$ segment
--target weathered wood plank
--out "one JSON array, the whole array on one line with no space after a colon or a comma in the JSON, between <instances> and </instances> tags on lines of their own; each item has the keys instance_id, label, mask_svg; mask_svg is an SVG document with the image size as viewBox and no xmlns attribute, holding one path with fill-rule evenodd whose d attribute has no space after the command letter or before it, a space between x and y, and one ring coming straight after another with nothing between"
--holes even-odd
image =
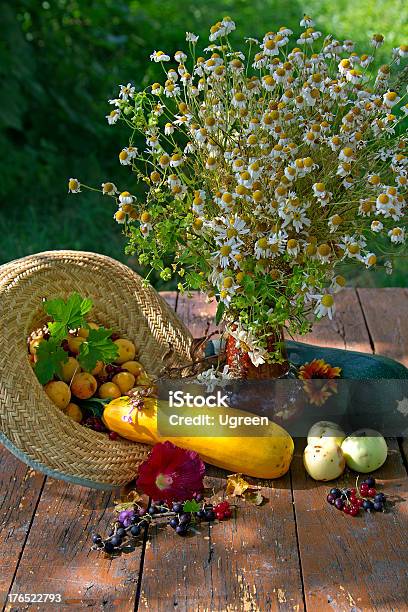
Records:
<instances>
[{"instance_id":1,"label":"weathered wood plank","mask_svg":"<svg viewBox=\"0 0 408 612\"><path fill-rule=\"evenodd\" d=\"M60 593L62 601L57 608L75 610L90 606L109 610L114 609L129 612L134 610L140 563L140 549L112 560L104 557L101 553L90 551L91 542L90 535L94 530L104 535L112 519L112 501L117 497L117 493L102 492L47 479L11 590L12 593ZM10 610L22 610L21 605L10 606Z\"/></svg>"},{"instance_id":2,"label":"weathered wood plank","mask_svg":"<svg viewBox=\"0 0 408 612\"><path fill-rule=\"evenodd\" d=\"M5 448L0 445L0 469L1 473L0 488L0 548L2 552L0 559L0 605L2 606L6 603L8 593L24 547L36 506L40 497L45 477L28 467L17 459Z\"/></svg>"},{"instance_id":3,"label":"weathered wood plank","mask_svg":"<svg viewBox=\"0 0 408 612\"><path fill-rule=\"evenodd\" d=\"M357 289L358 293L374 348L375 353L388 356L408 366L408 289L403 288L385 289ZM408 466L408 438L406 437L402 442L401 448L405 459L405 465Z\"/></svg>"},{"instance_id":4,"label":"weathered wood plank","mask_svg":"<svg viewBox=\"0 0 408 612\"><path fill-rule=\"evenodd\" d=\"M408 289L403 288L365 289L357 289L357 292L363 309L369 332L373 342L375 353L388 356L399 361L408 367Z\"/></svg>"},{"instance_id":5,"label":"weathered wood plank","mask_svg":"<svg viewBox=\"0 0 408 612\"><path fill-rule=\"evenodd\" d=\"M239 508L236 518L211 527L209 532L202 528L202 533L186 539L179 538L169 530L161 530L160 534L152 533L150 544L146 547L139 605L141 609L168 610L170 605L184 611L231 610L303 610L303 598L289 474L285 478L272 482L265 482L262 492L269 501L265 506L258 508L245 504ZM215 314L215 304L206 304L199 294L190 299L179 295L177 311L196 337L203 334L208 322L212 322ZM219 491L219 498L225 486L226 472L209 467L207 471L211 476L209 484ZM172 304L172 296L163 296Z\"/></svg>"},{"instance_id":6,"label":"weathered wood plank","mask_svg":"<svg viewBox=\"0 0 408 612\"><path fill-rule=\"evenodd\" d=\"M367 329L357 295L355 289L347 288L338 293L335 297L336 312L332 322L328 317L324 317L314 325L312 332L304 336L296 336L295 339L302 342L315 345L367 352L372 352L368 339Z\"/></svg>"},{"instance_id":7,"label":"weathered wood plank","mask_svg":"<svg viewBox=\"0 0 408 612\"><path fill-rule=\"evenodd\" d=\"M397 444L392 440L389 444L389 456L386 463L375 475L380 484L379 489L389 496L393 505L389 512L378 514L365 513L358 517L349 517L327 504L326 497L331 484L314 482L305 472L302 461L303 444L299 444L291 467L294 493L297 527L307 608L311 611L322 610L367 611L406 610L408 598L408 549L406 542L408 519L408 479ZM335 481L334 485L354 486L356 474L349 472L339 481Z\"/></svg>"}]
</instances>

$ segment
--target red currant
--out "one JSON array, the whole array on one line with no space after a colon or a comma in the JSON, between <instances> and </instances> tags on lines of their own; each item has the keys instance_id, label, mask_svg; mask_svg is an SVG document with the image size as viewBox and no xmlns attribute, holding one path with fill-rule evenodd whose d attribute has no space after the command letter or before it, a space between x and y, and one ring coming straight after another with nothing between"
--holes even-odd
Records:
<instances>
[{"instance_id":1,"label":"red currant","mask_svg":"<svg viewBox=\"0 0 408 612\"><path fill-rule=\"evenodd\" d=\"M374 496L378 493L377 492L375 488L369 488L367 494L370 497L376 497Z\"/></svg>"},{"instance_id":2,"label":"red currant","mask_svg":"<svg viewBox=\"0 0 408 612\"><path fill-rule=\"evenodd\" d=\"M119 436L116 432L112 431L110 432L109 433L109 439L113 441L117 440L119 437Z\"/></svg>"},{"instance_id":3,"label":"red currant","mask_svg":"<svg viewBox=\"0 0 408 612\"><path fill-rule=\"evenodd\" d=\"M369 486L367 484L363 483L360 487L360 492L362 496L366 496L367 495L369 490Z\"/></svg>"},{"instance_id":4,"label":"red currant","mask_svg":"<svg viewBox=\"0 0 408 612\"><path fill-rule=\"evenodd\" d=\"M356 501L356 505L360 508L363 506L364 500L360 498L359 497Z\"/></svg>"},{"instance_id":5,"label":"red currant","mask_svg":"<svg viewBox=\"0 0 408 612\"><path fill-rule=\"evenodd\" d=\"M225 518L225 514L222 512L218 511L217 513L216 511L216 518L219 520L223 520Z\"/></svg>"},{"instance_id":6,"label":"red currant","mask_svg":"<svg viewBox=\"0 0 408 612\"><path fill-rule=\"evenodd\" d=\"M357 491L356 488L351 488L350 491L350 496L356 496Z\"/></svg>"},{"instance_id":7,"label":"red currant","mask_svg":"<svg viewBox=\"0 0 408 612\"><path fill-rule=\"evenodd\" d=\"M343 508L343 512L346 514L350 514L351 509L350 506L346 505Z\"/></svg>"},{"instance_id":8,"label":"red currant","mask_svg":"<svg viewBox=\"0 0 408 612\"><path fill-rule=\"evenodd\" d=\"M357 516L357 515L359 512L360 508L355 506L353 506L350 508L349 515L352 516Z\"/></svg>"},{"instance_id":9,"label":"red currant","mask_svg":"<svg viewBox=\"0 0 408 612\"><path fill-rule=\"evenodd\" d=\"M230 509L226 509L228 510L225 510L224 514L224 518L231 518L232 514L232 511Z\"/></svg>"}]
</instances>

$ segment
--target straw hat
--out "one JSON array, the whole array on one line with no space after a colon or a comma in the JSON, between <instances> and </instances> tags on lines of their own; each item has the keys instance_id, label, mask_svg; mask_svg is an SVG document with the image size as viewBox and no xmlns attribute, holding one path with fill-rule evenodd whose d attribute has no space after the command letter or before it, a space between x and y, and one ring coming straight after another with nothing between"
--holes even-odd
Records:
<instances>
[{"instance_id":1,"label":"straw hat","mask_svg":"<svg viewBox=\"0 0 408 612\"><path fill-rule=\"evenodd\" d=\"M41 300L59 297L67 298L74 291L93 299L92 319L134 341L140 348L140 360L150 374L156 375L164 366L180 366L189 361L192 336L173 311L152 287L143 285L141 277L124 265L106 256L81 251L50 251L19 259L0 267L0 441L19 458L34 468L53 477L96 488L110 488L129 482L136 474L139 465L147 456L150 447L122 440L112 442L106 434L99 433L82 426L68 417L50 401L29 364L26 341L28 334L46 321Z\"/></svg>"}]
</instances>

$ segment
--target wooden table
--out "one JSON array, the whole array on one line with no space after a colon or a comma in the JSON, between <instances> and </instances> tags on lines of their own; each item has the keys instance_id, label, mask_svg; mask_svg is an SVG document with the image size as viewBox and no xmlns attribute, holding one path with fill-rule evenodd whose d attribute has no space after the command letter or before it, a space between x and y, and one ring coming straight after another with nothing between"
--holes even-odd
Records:
<instances>
[{"instance_id":1,"label":"wooden table","mask_svg":"<svg viewBox=\"0 0 408 612\"><path fill-rule=\"evenodd\" d=\"M82 610L88 607L100 610L201 611L246 611L286 610L335 611L408 610L408 500L407 456L400 441L391 440L388 460L377 476L394 503L389 513L350 518L334 510L325 500L328 485L312 482L302 467L301 448L297 448L290 472L282 479L262 483L267 504L257 509L247 504L239 508L235 519L203 529L201 535L183 539L166 529L152 535L137 551L112 560L90 550L90 534L94 529L104 534L112 517L111 508L117 493L99 492L47 478L26 467L4 449L1 455L0 533L1 555L0 590L3 604L13 593L61 593L63 602L55 606L31 605L33 609ZM386 354L408 364L408 289L348 289L337 297L338 310L334 321L322 320L307 339L309 343ZM167 292L166 298L190 327L194 335L199 335L215 311L198 296L191 301ZM224 472L211 468L207 482L221 492L225 484ZM7 610L24 610L28 605L8 603Z\"/></svg>"}]
</instances>

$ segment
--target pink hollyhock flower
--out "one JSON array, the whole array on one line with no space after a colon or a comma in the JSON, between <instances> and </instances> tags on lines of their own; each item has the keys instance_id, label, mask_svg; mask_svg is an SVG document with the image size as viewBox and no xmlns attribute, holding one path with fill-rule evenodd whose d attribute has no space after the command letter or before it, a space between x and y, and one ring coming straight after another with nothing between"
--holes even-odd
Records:
<instances>
[{"instance_id":1,"label":"pink hollyhock flower","mask_svg":"<svg viewBox=\"0 0 408 612\"><path fill-rule=\"evenodd\" d=\"M168 502L175 500L180 501L191 499L195 493L201 492L203 488L203 478L205 470L205 465L196 452L182 449L168 441L164 443L159 443L154 446L147 460L141 464L137 481L138 489L155 500L164 500Z\"/></svg>"}]
</instances>

